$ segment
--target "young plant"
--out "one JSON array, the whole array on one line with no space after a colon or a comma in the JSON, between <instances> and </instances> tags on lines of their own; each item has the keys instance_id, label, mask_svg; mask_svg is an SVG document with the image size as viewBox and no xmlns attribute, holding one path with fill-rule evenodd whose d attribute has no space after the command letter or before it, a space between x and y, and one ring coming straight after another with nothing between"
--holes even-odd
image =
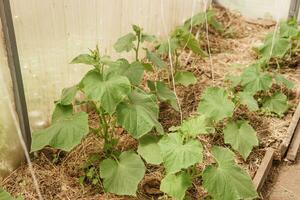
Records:
<instances>
[{"instance_id":1,"label":"young plant","mask_svg":"<svg viewBox=\"0 0 300 200\"><path fill-rule=\"evenodd\" d=\"M166 69L166 65L155 51L151 51L146 47L145 42L152 43L156 38L154 36L144 33L142 28L136 25L132 25L133 33L129 33L125 35L118 39L114 46L115 50L118 52L122 52L127 51L125 52L134 51L135 53L135 63L137 63L141 66L143 66L144 70L148 72L153 72L159 75L156 80L147 80L147 85L151 92L162 102L166 102L170 104L175 110L179 111L178 103L174 92L170 90L164 82L163 76L161 75ZM141 59L139 57L141 49L144 51L145 57ZM116 62L120 61L128 65L130 65L126 59L122 58ZM133 75L138 73L138 70L132 68L132 73ZM123 66L119 66L117 67L124 68Z\"/></svg>"},{"instance_id":2,"label":"young plant","mask_svg":"<svg viewBox=\"0 0 300 200\"><path fill-rule=\"evenodd\" d=\"M250 65L246 68L242 72L241 76L227 76L227 78L231 83L232 92L240 104L246 105L250 111L256 111L260 109L264 112L269 114L273 113L279 116L283 116L283 114L289 109L288 103L287 96L281 92L281 88L285 87L289 89L293 88L294 84L288 80L282 75L275 72L267 72L267 62L259 60L255 63ZM275 84L280 86L280 90L273 91L272 86ZM240 88L237 91L236 88Z\"/></svg>"},{"instance_id":3,"label":"young plant","mask_svg":"<svg viewBox=\"0 0 300 200\"><path fill-rule=\"evenodd\" d=\"M153 94L149 94L139 87L143 74L143 66L137 61L130 64L124 59L112 61L106 56L101 56L97 47L89 54L82 54L73 59L72 63L90 64L94 68L85 74L79 84L63 90L61 97L56 103L55 109L52 116L52 126L32 133L32 151L36 151L41 149L46 146L50 146L56 148L66 151L72 150L89 133L88 114L84 112L74 112L74 98L77 92L81 92L85 98L82 103L86 103L93 107L99 118L99 127L91 130L99 135L104 141L103 151L105 155L105 159L101 161L98 170L100 166L100 177L102 178L105 191L121 195L135 195L139 181L143 178L145 171L144 163L139 155L132 151L119 152L116 148L117 142L117 138L115 134L115 126L121 126L137 140L155 128L160 134L164 131L158 120L158 113L159 111L157 99ZM96 182L93 174L87 178ZM89 167L89 173L93 173L95 169L91 172Z\"/></svg>"},{"instance_id":4,"label":"young plant","mask_svg":"<svg viewBox=\"0 0 300 200\"><path fill-rule=\"evenodd\" d=\"M203 162L203 147L198 137L202 135L215 135L215 131L214 124L227 119L228 122L223 131L225 142L231 145L233 149L238 151L242 157L246 160L253 147L258 145L258 141L254 130L246 120L233 120L233 114L235 106L227 93L224 89L215 87L209 87L204 93L199 103L198 110L199 114L186 120L178 127L170 127L170 133L160 137L155 137L144 138L143 145L143 149L149 156L147 162L155 164L162 163L165 169L165 177L162 179L160 189L174 199L181 200L185 198L186 191L192 186L192 182L198 179L203 180L203 186L214 199L223 200L253 199L257 197L257 194L250 177L244 170L235 163L234 158L234 153L229 149L217 146L212 147L211 152L212 156L215 160L217 164L210 164L201 172L198 166ZM157 149L154 155L151 149Z\"/></svg>"},{"instance_id":5,"label":"young plant","mask_svg":"<svg viewBox=\"0 0 300 200\"><path fill-rule=\"evenodd\" d=\"M297 19L293 18L289 20L281 22L278 31L274 33L269 33L264 40L264 44L258 47L254 48L258 54L259 58L266 61L270 64L275 64L279 68L284 61L291 60L296 57L299 53L300 49L300 32L298 29ZM296 63L299 61L296 59Z\"/></svg>"}]
</instances>

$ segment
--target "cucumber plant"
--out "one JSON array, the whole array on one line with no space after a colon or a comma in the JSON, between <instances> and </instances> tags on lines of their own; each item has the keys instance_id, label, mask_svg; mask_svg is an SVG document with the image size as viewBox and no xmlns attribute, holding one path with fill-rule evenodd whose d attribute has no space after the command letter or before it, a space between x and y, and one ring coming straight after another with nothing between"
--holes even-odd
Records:
<instances>
[{"instance_id":1,"label":"cucumber plant","mask_svg":"<svg viewBox=\"0 0 300 200\"><path fill-rule=\"evenodd\" d=\"M299 53L300 49L300 32L298 29L297 19L293 18L289 19L291 20L286 21L282 21L279 26L279 30L274 33L274 32L269 33L264 40L264 43L260 46L253 48L258 53L259 59L265 60L270 64L274 64L279 68L284 61L291 60L296 57ZM298 62L298 59L295 60Z\"/></svg>"},{"instance_id":2,"label":"cucumber plant","mask_svg":"<svg viewBox=\"0 0 300 200\"><path fill-rule=\"evenodd\" d=\"M56 103L54 111L52 115L52 126L32 133L32 151L36 151L41 149L45 146L49 146L67 151L72 150L89 133L88 114L84 112L74 112L74 98L77 92L83 93L85 98L81 103L87 103L94 108L98 115L99 119L99 127L91 130L100 136L104 140L104 144L103 148L105 157L100 164L100 177L102 178L105 191L121 195L135 195L138 183L142 179L145 172L145 168L144 163L139 155L132 151L119 152L116 148L118 140L113 131L117 125L122 127L135 138L138 139L155 128L160 134L164 131L158 120L158 112L159 110L156 96L148 93L138 86L143 74L138 72L140 68L143 73L143 66L137 61L130 64L123 60L111 61L108 57L100 55L98 47L89 54L82 54L73 59L72 63L81 63L93 66L93 69L87 72L79 83L72 87L63 90L61 97ZM93 176L89 176L92 180L96 182ZM91 168L88 167L90 173Z\"/></svg>"},{"instance_id":3,"label":"cucumber plant","mask_svg":"<svg viewBox=\"0 0 300 200\"><path fill-rule=\"evenodd\" d=\"M247 106L250 111L257 111L260 109L263 113L270 114L274 114L278 116L282 116L287 111L289 107L288 102L288 97L282 92L283 88L292 89L294 86L294 84L279 73L275 71L268 71L268 64L266 60L259 60L245 68L240 76L227 75L226 79L231 83L230 90L235 97L239 100L240 104ZM273 85L278 85L277 89Z\"/></svg>"},{"instance_id":4,"label":"cucumber plant","mask_svg":"<svg viewBox=\"0 0 300 200\"><path fill-rule=\"evenodd\" d=\"M132 63L123 58L114 61L110 57L101 55L97 47L88 54L82 54L73 59L72 63L89 65L93 68L85 74L79 83L71 87L63 89L60 99L55 102L55 108L52 117L52 124L48 128L33 132L31 151L37 151L49 146L66 151L71 151L88 133L93 132L103 139L103 156L95 158L97 162L88 162L82 167L85 173L80 179L81 183L89 182L95 185L102 183L105 191L119 195L131 195L135 196L138 185L144 176L146 169L144 161L149 164L165 166L165 176L161 182L160 190L177 199L183 199L186 191L195 179L202 179L204 187L211 196L216 199L234 199L255 198L257 195L248 174L241 169L234 161L234 153L228 149L216 146L211 149L211 153L216 162L205 167L202 173L197 166L203 162L203 147L198 138L201 134L211 135L216 134L214 126L222 121L226 123L223 131L225 143L231 145L232 149L239 152L242 157L246 160L254 146L259 144L254 130L247 121L234 119L233 114L241 100L235 100L233 92L217 87L208 87L201 98L198 109L198 114L186 120L178 127L172 127L167 135L158 120L159 109L157 100L169 102L176 109L177 103L175 95L161 79L147 80L147 87L141 84L145 71L158 70L167 66L159 56L171 56L174 60L176 71L175 78L179 84L186 85L195 83L194 75L182 70L178 60L179 50L187 48L201 56L207 54L199 47L199 42L195 37L185 26L177 27L168 40L159 44L154 52L143 46L145 41L152 42L156 38L143 32L142 28L132 25L133 32L121 37L114 46L117 52L128 51L134 51L135 59ZM121 152L116 147L118 139L114 129L121 126L139 142L137 152L130 150ZM99 125L96 129L88 126L88 113L83 111L75 112L75 107L85 102L96 111L99 119ZM269 84L263 84L259 81L250 80L245 76L246 81L237 81L245 88L251 88L257 92L253 87L262 88ZM78 102L74 99L77 93L83 94L84 99ZM140 50L145 50L146 57L141 59ZM269 100L268 106L274 105Z\"/></svg>"},{"instance_id":5,"label":"cucumber plant","mask_svg":"<svg viewBox=\"0 0 300 200\"><path fill-rule=\"evenodd\" d=\"M203 147L198 137L202 135L213 136L217 134L214 127L220 122L227 122L223 128L224 142L228 144L246 160L254 146L258 146L258 141L255 130L251 126L246 120L237 120L233 117L234 111L238 105L233 100L225 89L217 87L210 87L205 90L200 100L198 108L198 114L186 120L179 126L170 128L170 133L163 136L156 137L147 135L143 137L143 146L138 150L148 154L148 163L155 164L162 163L165 169L165 176L161 182L160 189L167 194L175 199L181 200L185 198L186 191L192 187L192 182L198 179L203 181L203 186L214 199L226 200L251 199L256 198L257 194L250 177L246 172L235 163L234 158L234 154L231 150L218 146L211 147L211 153L217 164L208 164L202 172L198 166L202 163L204 158L203 153ZM153 155L153 149L157 149Z\"/></svg>"}]
</instances>

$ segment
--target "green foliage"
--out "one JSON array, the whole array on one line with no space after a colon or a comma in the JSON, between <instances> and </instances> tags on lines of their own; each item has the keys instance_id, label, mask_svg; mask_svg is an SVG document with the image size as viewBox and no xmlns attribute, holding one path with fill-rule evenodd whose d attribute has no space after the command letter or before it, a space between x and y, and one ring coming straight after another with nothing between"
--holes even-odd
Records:
<instances>
[{"instance_id":1,"label":"green foliage","mask_svg":"<svg viewBox=\"0 0 300 200\"><path fill-rule=\"evenodd\" d=\"M182 70L178 53L187 49L200 56L206 56L206 52L201 49L200 40L192 34L193 27L205 25L206 19L209 25L218 31L223 32L224 28L215 20L215 14L211 11L196 15L174 30L167 39L159 43L153 51L145 48L144 41L152 44L156 38L143 32L142 28L136 25L132 25L132 31L119 39L114 46L117 52L135 52L135 61L129 62L123 58L113 60L107 56L101 56L98 47L87 54L82 54L73 59L72 63L77 63L90 65L94 68L88 72L77 85L63 90L61 97L56 103L56 108L52 115L52 123L50 127L33 133L32 151L36 151L48 146L68 151L75 147L89 133L88 118L87 113L73 111L76 93L80 91L84 96L82 101L92 107L98 116L99 120L99 128L89 128L104 140L103 150L104 155L97 154L90 157L82 167L84 175L79 178L81 184L103 185L106 192L122 195L136 195L136 190L146 171L144 162L155 165L162 165L165 169L165 177L161 180L160 190L175 199L184 199L187 190L195 180L203 182L204 187L214 199L249 199L257 197L249 175L234 163L234 154L230 150L219 147L213 147L211 152L217 163L205 167L205 171L201 172L198 166L203 160L203 148L199 136L224 133L224 140L246 160L254 146L258 145L256 133L246 120L235 120L234 112L241 104L247 106L250 111L256 111L260 109L282 115L288 108L287 97L283 94L270 89L273 83L292 89L293 84L279 74L268 72L268 60L265 56L270 52L269 39L266 39L266 45L260 49L262 58L244 70L241 76L228 76L227 78L231 83L230 87L226 89L219 87L210 87L205 90L200 100L198 108L199 114L184 120L180 126L170 128L170 133L163 135L163 128L159 122L159 101L169 103L175 110L179 110L178 101L175 94L164 81L172 77L166 63L161 58L169 57L174 65L176 83L186 86L196 83L197 79L191 72ZM271 53L273 57L286 56L286 51L290 51L282 41L293 41L298 37L298 33L295 29L296 25L292 23L285 24L281 23L278 43ZM114 132L119 125L123 128L139 142L137 152L129 151L122 152L116 148L119 139ZM152 80L147 80L147 85L143 84L144 73L154 72L157 76ZM145 57L140 60L139 51L145 51ZM218 125L221 120L224 130Z\"/></svg>"},{"instance_id":2,"label":"green foliage","mask_svg":"<svg viewBox=\"0 0 300 200\"><path fill-rule=\"evenodd\" d=\"M291 47L289 39L283 38L279 36L281 35L276 35L273 41L273 37L267 37L263 45L257 48L258 53L263 57L267 58L272 57L283 58L287 53Z\"/></svg>"},{"instance_id":3,"label":"green foliage","mask_svg":"<svg viewBox=\"0 0 300 200\"><path fill-rule=\"evenodd\" d=\"M228 94L224 89L216 87L208 87L204 92L199 103L198 110L198 112L204 114L208 117L215 121L219 121L227 117L231 117L233 114L234 108L235 108L234 104L229 98Z\"/></svg>"},{"instance_id":4,"label":"green foliage","mask_svg":"<svg viewBox=\"0 0 300 200\"><path fill-rule=\"evenodd\" d=\"M150 135L146 135L139 139L139 144L137 152L145 159L147 163L152 164L158 165L163 162L163 160L160 149L158 143L161 137L157 136Z\"/></svg>"},{"instance_id":5,"label":"green foliage","mask_svg":"<svg viewBox=\"0 0 300 200\"><path fill-rule=\"evenodd\" d=\"M93 185L97 185L101 183L101 180L99 168L99 163L101 159L101 158L100 154L90 154L86 162L85 161L81 167L82 171L83 169L84 175L80 176L79 181L82 186L84 186L85 183L90 183Z\"/></svg>"},{"instance_id":6,"label":"green foliage","mask_svg":"<svg viewBox=\"0 0 300 200\"><path fill-rule=\"evenodd\" d=\"M3 200L22 200L24 199L20 196L16 198L12 197L9 193L4 190L5 189L0 188L0 199Z\"/></svg>"},{"instance_id":7,"label":"green foliage","mask_svg":"<svg viewBox=\"0 0 300 200\"><path fill-rule=\"evenodd\" d=\"M212 165L206 167L203 173L203 186L214 199L219 200L228 200L251 199L258 197L249 175L234 163L234 154L230 150L220 147L215 146L212 150L212 153L218 165L217 167Z\"/></svg>"},{"instance_id":8,"label":"green foliage","mask_svg":"<svg viewBox=\"0 0 300 200\"><path fill-rule=\"evenodd\" d=\"M82 112L72 114L70 111L72 111L72 106L67 108L66 114L62 115L53 115L53 121L51 126L43 130L36 131L32 133L32 139L31 152L39 150L48 145L52 147L64 150L69 151L73 148L80 143L84 136L85 136L89 133L88 126L88 117L86 113ZM54 113L61 112L62 109L65 109L65 107L57 103Z\"/></svg>"},{"instance_id":9,"label":"green foliage","mask_svg":"<svg viewBox=\"0 0 300 200\"><path fill-rule=\"evenodd\" d=\"M131 84L134 85L138 86L141 82L143 78L144 72L144 67L142 63L138 61L135 61L129 64L129 63L126 59L122 58L123 59L118 59L118 60L109 64L109 69L107 70L109 73L113 73L113 74L127 77Z\"/></svg>"},{"instance_id":10,"label":"green foliage","mask_svg":"<svg viewBox=\"0 0 300 200\"><path fill-rule=\"evenodd\" d=\"M293 83L285 78L285 77L280 74L275 74L275 78L276 82L277 83L286 87L289 89L293 89L294 87L294 83Z\"/></svg>"},{"instance_id":11,"label":"green foliage","mask_svg":"<svg viewBox=\"0 0 300 200\"><path fill-rule=\"evenodd\" d=\"M185 196L186 191L192 184L192 179L188 173L184 172L181 172L177 174L169 174L161 180L160 190L166 193L177 200L183 200Z\"/></svg>"},{"instance_id":12,"label":"green foliage","mask_svg":"<svg viewBox=\"0 0 300 200\"><path fill-rule=\"evenodd\" d=\"M265 98L262 106L264 110L268 112L275 113L280 116L282 116L288 109L289 108L287 98L284 94L280 92L276 92L271 96Z\"/></svg>"},{"instance_id":13,"label":"green foliage","mask_svg":"<svg viewBox=\"0 0 300 200\"><path fill-rule=\"evenodd\" d=\"M168 102L177 112L179 109L179 108L178 104L177 99L174 92L169 89L163 82L157 81L156 82L150 81L148 79L147 84L149 88L158 98L161 102Z\"/></svg>"},{"instance_id":14,"label":"green foliage","mask_svg":"<svg viewBox=\"0 0 300 200\"><path fill-rule=\"evenodd\" d=\"M245 69L241 76L241 85L243 86L244 90L245 91L254 94L259 91L264 91L269 89L272 85L272 76L267 73L262 72L260 65L256 64L252 65L249 66L249 67Z\"/></svg>"},{"instance_id":15,"label":"green foliage","mask_svg":"<svg viewBox=\"0 0 300 200\"><path fill-rule=\"evenodd\" d=\"M144 135L150 131L155 127L158 132L163 132L162 126L160 124L157 119L159 110L157 104L155 97L152 95L145 94L145 93L138 90L133 90L131 94L128 95L128 100L123 102L118 105L117 112L117 122L121 125L135 138L139 138Z\"/></svg>"},{"instance_id":16,"label":"green foliage","mask_svg":"<svg viewBox=\"0 0 300 200\"><path fill-rule=\"evenodd\" d=\"M231 122L227 124L223 132L224 132L224 139L225 143L230 144L234 150L236 150L241 154L245 161L253 149L253 147L258 145L258 141L255 130L249 125L247 121L243 121L241 120L239 121Z\"/></svg>"},{"instance_id":17,"label":"green foliage","mask_svg":"<svg viewBox=\"0 0 300 200\"><path fill-rule=\"evenodd\" d=\"M174 77L176 84L181 84L187 87L188 86L192 84L194 84L198 81L197 80L193 73L188 71L177 71Z\"/></svg>"},{"instance_id":18,"label":"green foliage","mask_svg":"<svg viewBox=\"0 0 300 200\"><path fill-rule=\"evenodd\" d=\"M125 51L128 52L133 49L135 45L134 46L134 42L136 39L136 35L133 34L133 33L129 33L125 35L117 40L117 41L114 45L114 47L117 52L121 52Z\"/></svg>"},{"instance_id":19,"label":"green foliage","mask_svg":"<svg viewBox=\"0 0 300 200\"><path fill-rule=\"evenodd\" d=\"M216 20L215 16L215 12L212 10L207 10L209 11L199 13L195 15L189 19L184 22L184 27L187 29L191 28L189 27L201 26L205 26L207 20L208 25L209 25L213 28L219 32L224 32L224 27Z\"/></svg>"},{"instance_id":20,"label":"green foliage","mask_svg":"<svg viewBox=\"0 0 300 200\"><path fill-rule=\"evenodd\" d=\"M156 66L156 67L161 68L165 68L166 66L166 65L161 59L157 53L149 51L150 50L146 49L146 58Z\"/></svg>"},{"instance_id":21,"label":"green foliage","mask_svg":"<svg viewBox=\"0 0 300 200\"><path fill-rule=\"evenodd\" d=\"M102 161L100 165L100 175L104 180L103 184L106 192L109 192L120 195L131 195L136 196L136 192L138 184L144 176L145 171L145 167L143 162L140 157L131 151L125 151L127 152L122 152L118 160L114 160L109 158Z\"/></svg>"},{"instance_id":22,"label":"green foliage","mask_svg":"<svg viewBox=\"0 0 300 200\"><path fill-rule=\"evenodd\" d=\"M211 125L210 121L203 115L201 115L194 117L190 118L187 120L183 121L183 122L180 127L178 127L175 129L184 135L184 136L189 137L195 138L197 136L201 134L209 134L214 132L214 128Z\"/></svg>"},{"instance_id":23,"label":"green foliage","mask_svg":"<svg viewBox=\"0 0 300 200\"><path fill-rule=\"evenodd\" d=\"M240 102L242 105L246 105L250 111L257 111L259 109L257 101L256 101L251 93L247 92L239 92L238 95Z\"/></svg>"},{"instance_id":24,"label":"green foliage","mask_svg":"<svg viewBox=\"0 0 300 200\"><path fill-rule=\"evenodd\" d=\"M192 52L201 56L206 56L207 54L201 48L199 42L191 32L187 29L182 26L178 26L172 34L171 37L172 37L176 38L177 44L177 46L185 47L191 50Z\"/></svg>"},{"instance_id":25,"label":"green foliage","mask_svg":"<svg viewBox=\"0 0 300 200\"><path fill-rule=\"evenodd\" d=\"M195 164L195 163L202 162L203 155L202 153L203 149L201 144L200 142L196 140L184 141L183 137L178 133L170 133L170 134L163 136L163 137L159 142L159 144L163 158L163 164L166 169L167 173L175 173L180 171L181 169L186 168Z\"/></svg>"},{"instance_id":26,"label":"green foliage","mask_svg":"<svg viewBox=\"0 0 300 200\"><path fill-rule=\"evenodd\" d=\"M265 39L263 44L260 46L255 48L260 57L268 61L274 58L277 62L291 56L298 51L299 42L300 36L296 19L293 18L289 20L280 22L279 31L268 34Z\"/></svg>"},{"instance_id":27,"label":"green foliage","mask_svg":"<svg viewBox=\"0 0 300 200\"><path fill-rule=\"evenodd\" d=\"M88 100L99 102L106 112L108 112L111 116L115 111L117 106L127 95L130 91L130 82L127 77L114 74L115 73L102 74L95 70L90 70L84 77L81 82L81 86Z\"/></svg>"},{"instance_id":28,"label":"green foliage","mask_svg":"<svg viewBox=\"0 0 300 200\"><path fill-rule=\"evenodd\" d=\"M68 105L72 104L74 98L78 90L78 89L77 85L67 88L64 88L62 91L61 99L60 100L60 104L64 105Z\"/></svg>"}]
</instances>

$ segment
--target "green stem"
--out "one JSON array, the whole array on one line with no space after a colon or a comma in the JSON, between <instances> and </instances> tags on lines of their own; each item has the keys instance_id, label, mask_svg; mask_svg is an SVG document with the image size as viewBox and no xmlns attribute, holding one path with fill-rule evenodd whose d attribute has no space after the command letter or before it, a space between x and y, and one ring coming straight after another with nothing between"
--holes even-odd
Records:
<instances>
[{"instance_id":1,"label":"green stem","mask_svg":"<svg viewBox=\"0 0 300 200\"><path fill-rule=\"evenodd\" d=\"M109 138L108 129L108 125L105 117L104 112L101 108L100 110L100 114L99 112L100 116L100 122L103 128L103 132L105 143L110 142Z\"/></svg>"},{"instance_id":2,"label":"green stem","mask_svg":"<svg viewBox=\"0 0 300 200\"><path fill-rule=\"evenodd\" d=\"M139 34L137 38L137 46L135 50L136 56L136 61L139 61L138 55L139 51L140 44L141 34Z\"/></svg>"},{"instance_id":3,"label":"green stem","mask_svg":"<svg viewBox=\"0 0 300 200\"><path fill-rule=\"evenodd\" d=\"M175 74L179 66L179 58L177 50L175 50L175 65L174 72Z\"/></svg>"}]
</instances>

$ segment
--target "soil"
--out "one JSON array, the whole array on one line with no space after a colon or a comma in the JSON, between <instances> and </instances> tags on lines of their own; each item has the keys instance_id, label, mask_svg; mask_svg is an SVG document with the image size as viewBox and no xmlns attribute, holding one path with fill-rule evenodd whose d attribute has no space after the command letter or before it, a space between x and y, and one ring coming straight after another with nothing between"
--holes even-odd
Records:
<instances>
[{"instance_id":1,"label":"soil","mask_svg":"<svg viewBox=\"0 0 300 200\"><path fill-rule=\"evenodd\" d=\"M197 78L197 84L187 87L177 86L176 90L181 103L183 114L183 118L193 115L196 111L200 97L205 88L213 85L218 86L222 86L226 85L224 78L227 73L235 74L239 74L241 70L256 59L256 54L251 48L261 43L264 36L274 28L274 22L261 20L257 21L250 21L245 19L237 13L232 13L216 5L213 9L217 11L217 17L222 23L226 29L226 34L222 36L209 28L209 37L211 53L211 57L202 58L194 55L187 51L182 52L180 58L181 66L195 74ZM87 160L88 156L93 153L102 154L102 140L94 134L90 134L86 139L72 151L66 154L61 153L56 162L53 164L53 155L57 155L57 151L48 148L36 154L33 159L33 168L37 177L44 199L50 200L65 199L95 200L108 199L121 200L137 199L141 200L150 199L169 199L159 191L159 185L163 175L163 169L159 166L147 165L147 169L146 174L139 186L137 197L121 196L117 196L110 194L104 194L102 185L93 186L89 185L81 186L79 183L79 178L83 172L81 167L83 162ZM294 112L296 103L300 98L300 68L289 68L284 66L281 71L284 75L295 83L296 87L291 91L287 91L291 106L289 110L284 117L280 118L273 116L267 116L257 113L253 113L242 107L235 113L235 117L242 117L248 120L257 132L260 143L252 152L245 162L239 155L236 160L253 178L261 162L267 147L274 147L276 150L286 136L288 126ZM36 191L34 189L29 169L27 165L23 164L6 178L1 185L9 192L16 196L20 194L27 200L37 199ZM180 124L180 115L166 104L160 104L160 120L166 131L169 127ZM199 137L205 149L204 154L206 162L196 167L202 169L206 165L214 161L213 160L207 150L213 145L218 144L225 146L222 138L217 133L215 137ZM118 146L119 150L137 149L137 142L122 129L114 130L120 139ZM197 180L186 194L192 199L203 199L207 195L201 186L201 181ZM94 126L97 119L96 115L90 112L90 125ZM213 69L214 78L210 77ZM209 48L205 43L203 48Z\"/></svg>"}]
</instances>

